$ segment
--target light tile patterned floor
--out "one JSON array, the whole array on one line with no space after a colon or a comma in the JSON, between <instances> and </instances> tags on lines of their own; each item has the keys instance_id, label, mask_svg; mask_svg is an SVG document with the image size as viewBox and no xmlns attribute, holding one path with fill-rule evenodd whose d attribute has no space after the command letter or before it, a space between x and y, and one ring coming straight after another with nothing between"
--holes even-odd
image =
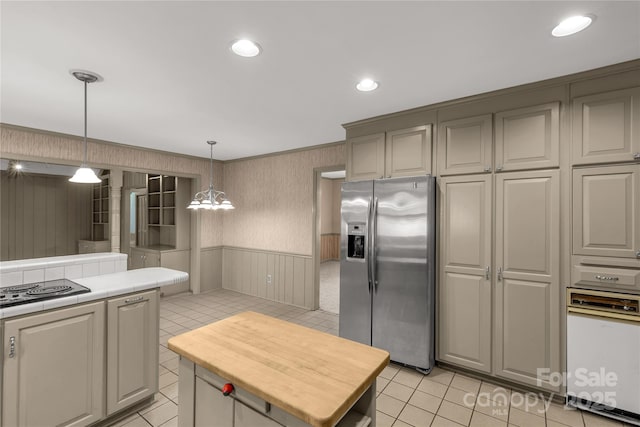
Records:
<instances>
[{"instance_id":1,"label":"light tile patterned floor","mask_svg":"<svg viewBox=\"0 0 640 427\"><path fill-rule=\"evenodd\" d=\"M429 376L425 376L413 370L391 364L382 372L377 381L377 427L429 427L494 427L510 426L527 427L595 427L624 426L619 423L581 411L569 410L558 404L551 404L546 408L539 396L527 395L436 367ZM114 425L121 427L177 427L178 386L178 356L166 347L168 339L173 336L247 310L259 312L336 335L338 328L338 316L324 311L310 311L225 290L220 290L198 295L180 295L161 299L159 362L160 392L156 394L154 404Z\"/></svg>"}]
</instances>

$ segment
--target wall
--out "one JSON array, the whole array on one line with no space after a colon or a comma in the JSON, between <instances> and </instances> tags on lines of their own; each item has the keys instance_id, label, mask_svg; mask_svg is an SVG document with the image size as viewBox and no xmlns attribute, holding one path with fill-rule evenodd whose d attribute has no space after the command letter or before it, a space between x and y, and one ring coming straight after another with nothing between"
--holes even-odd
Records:
<instances>
[{"instance_id":1,"label":"wall","mask_svg":"<svg viewBox=\"0 0 640 427\"><path fill-rule=\"evenodd\" d=\"M199 178L202 189L209 185L209 158L199 158L139 148L97 140L89 139L87 153L90 166L108 169L116 168L135 171L165 172L177 175ZM82 160L82 138L2 124L0 128L0 157L21 160L39 160L43 159L64 164L80 164ZM201 214L201 247L219 246L222 241L222 218L218 215L211 215ZM224 187L222 163L215 161L214 166L214 185ZM203 155L208 156L208 151L203 141ZM234 194L226 190L229 197L234 201Z\"/></svg>"},{"instance_id":2,"label":"wall","mask_svg":"<svg viewBox=\"0 0 640 427\"><path fill-rule=\"evenodd\" d=\"M301 151L295 151L255 158L226 162L224 168L226 191L233 199L236 210L224 213L223 260L223 272L222 287L276 301L312 308L317 304L315 292L312 255L314 214L314 168L343 165L345 160L344 142Z\"/></svg>"},{"instance_id":3,"label":"wall","mask_svg":"<svg viewBox=\"0 0 640 427\"><path fill-rule=\"evenodd\" d=\"M321 178L320 183L320 233L325 234L340 233L340 223L341 193L341 186L345 179L333 179Z\"/></svg>"},{"instance_id":4,"label":"wall","mask_svg":"<svg viewBox=\"0 0 640 427\"><path fill-rule=\"evenodd\" d=\"M5 261L10 260L78 254L78 240L91 239L92 214L92 186L69 183L67 177L59 176L24 174L15 175L3 171L0 175L0 260Z\"/></svg>"},{"instance_id":5,"label":"wall","mask_svg":"<svg viewBox=\"0 0 640 427\"><path fill-rule=\"evenodd\" d=\"M320 231L320 261L335 260L339 260L340 231L341 213L341 186L345 179L333 179L321 178L319 183L320 191L319 197Z\"/></svg>"},{"instance_id":6,"label":"wall","mask_svg":"<svg viewBox=\"0 0 640 427\"><path fill-rule=\"evenodd\" d=\"M322 146L318 148L250 159L225 162L224 169L225 190L236 206L236 210L224 213L224 227L223 246L228 247L235 247L311 256L312 252L313 212L313 168L341 165L345 162L344 143Z\"/></svg>"},{"instance_id":7,"label":"wall","mask_svg":"<svg viewBox=\"0 0 640 427\"><path fill-rule=\"evenodd\" d=\"M283 301L305 306L312 301L312 271L308 269L313 246L313 168L341 165L345 163L344 143L336 143L310 149L214 164L214 183L217 188L222 188L237 208L232 212L199 212L192 215L200 215L201 254L202 260L199 269L203 278L201 286L203 291L218 288L224 284L223 277L236 277L236 268L245 268L229 261L234 255L224 256L225 251L261 251L276 256L288 257L273 280L304 277L302 281L295 280L286 282L292 289L283 294ZM200 179L200 189L206 187L209 177L209 163L207 159L184 156L89 139L88 152L88 164L107 169L116 168L135 171L164 172L177 175L187 175ZM66 164L80 164L82 157L82 138L3 124L0 128L0 157L12 159L46 160ZM254 293L241 285L239 291ZM305 265L305 272L301 273L300 265Z\"/></svg>"}]
</instances>

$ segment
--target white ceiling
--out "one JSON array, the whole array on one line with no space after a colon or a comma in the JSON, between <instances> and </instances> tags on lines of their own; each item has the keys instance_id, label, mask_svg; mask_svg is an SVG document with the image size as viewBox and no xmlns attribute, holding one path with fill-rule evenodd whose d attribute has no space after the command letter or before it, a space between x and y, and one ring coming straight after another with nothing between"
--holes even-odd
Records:
<instances>
[{"instance_id":1,"label":"white ceiling","mask_svg":"<svg viewBox=\"0 0 640 427\"><path fill-rule=\"evenodd\" d=\"M143 1L139 2L81 1L16 2L4 1L0 3L1 23L1 122L78 135L83 133L83 86L68 73L70 69L87 69L101 74L105 81L89 85L89 137L204 157L209 155L208 139L218 140L213 157L225 160L344 140L343 123L405 109L640 58L640 1L503 1L489 2L357 1L291 2ZM578 13L596 14L595 23L581 34L555 39L549 33L562 18ZM237 57L228 50L232 40L247 37L260 43L264 53L253 59ZM354 84L365 76L381 82L376 92L358 93Z\"/></svg>"}]
</instances>

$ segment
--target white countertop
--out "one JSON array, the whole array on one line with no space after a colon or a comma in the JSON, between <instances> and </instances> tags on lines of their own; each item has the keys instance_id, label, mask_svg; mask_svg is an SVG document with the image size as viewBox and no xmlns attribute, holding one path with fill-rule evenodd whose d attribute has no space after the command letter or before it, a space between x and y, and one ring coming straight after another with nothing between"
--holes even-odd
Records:
<instances>
[{"instance_id":1,"label":"white countertop","mask_svg":"<svg viewBox=\"0 0 640 427\"><path fill-rule=\"evenodd\" d=\"M19 305L0 309L0 319L52 309L116 296L183 282L189 279L188 273L161 267L153 267L82 278L73 279L71 280L92 290L91 292L82 294Z\"/></svg>"}]
</instances>

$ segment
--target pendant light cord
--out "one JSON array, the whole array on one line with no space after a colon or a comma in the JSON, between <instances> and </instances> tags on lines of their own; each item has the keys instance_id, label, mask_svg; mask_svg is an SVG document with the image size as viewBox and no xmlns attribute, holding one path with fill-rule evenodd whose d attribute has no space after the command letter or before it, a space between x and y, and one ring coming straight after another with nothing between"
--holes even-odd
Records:
<instances>
[{"instance_id":1,"label":"pendant light cord","mask_svg":"<svg viewBox=\"0 0 640 427\"><path fill-rule=\"evenodd\" d=\"M84 82L84 146L83 165L85 165L86 167L87 161L87 84L88 84L86 80Z\"/></svg>"},{"instance_id":2,"label":"pendant light cord","mask_svg":"<svg viewBox=\"0 0 640 427\"><path fill-rule=\"evenodd\" d=\"M213 144L210 144L210 190L213 190Z\"/></svg>"}]
</instances>

